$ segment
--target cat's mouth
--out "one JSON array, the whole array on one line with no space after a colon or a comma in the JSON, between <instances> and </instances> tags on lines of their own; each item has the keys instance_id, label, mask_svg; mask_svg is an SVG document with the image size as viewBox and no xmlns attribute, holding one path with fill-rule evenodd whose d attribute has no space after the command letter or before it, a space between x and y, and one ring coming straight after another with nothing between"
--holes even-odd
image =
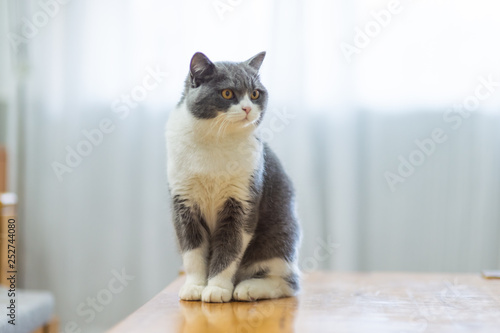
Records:
<instances>
[{"instance_id":1,"label":"cat's mouth","mask_svg":"<svg viewBox=\"0 0 500 333\"><path fill-rule=\"evenodd\" d=\"M258 120L259 116L255 116L254 114L242 114L244 115L234 113L230 115L226 115L228 121L234 125L238 127L248 127L248 126L253 124Z\"/></svg>"},{"instance_id":2,"label":"cat's mouth","mask_svg":"<svg viewBox=\"0 0 500 333\"><path fill-rule=\"evenodd\" d=\"M237 123L239 124L242 123L252 122L252 120L250 119L248 114L244 114L246 115L243 115L237 119L236 119L232 122Z\"/></svg>"},{"instance_id":3,"label":"cat's mouth","mask_svg":"<svg viewBox=\"0 0 500 333\"><path fill-rule=\"evenodd\" d=\"M256 119L253 119L249 118L249 115L245 115L245 117L238 122L241 123L245 126L243 127L245 127L254 123L258 120L258 116Z\"/></svg>"}]
</instances>

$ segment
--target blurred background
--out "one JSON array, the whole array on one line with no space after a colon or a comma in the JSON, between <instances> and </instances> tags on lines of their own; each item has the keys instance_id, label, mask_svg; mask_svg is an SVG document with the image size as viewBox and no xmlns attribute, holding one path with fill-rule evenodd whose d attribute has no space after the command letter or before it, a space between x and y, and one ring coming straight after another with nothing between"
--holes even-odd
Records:
<instances>
[{"instance_id":1,"label":"blurred background","mask_svg":"<svg viewBox=\"0 0 500 333\"><path fill-rule=\"evenodd\" d=\"M116 323L160 291L177 276L181 263L172 226L166 181L164 129L169 113L179 101L191 56L200 50L213 60L243 61L263 50L268 51L260 74L271 95L262 135L276 151L295 184L303 233L300 264L303 271L320 269L365 271L472 272L500 267L500 84L499 3L485 0L398 1L352 0L319 1L211 0L170 1L150 0L0 0L0 139L9 151L8 190L19 195L19 285L24 288L50 290L55 296L62 331L72 321L84 332L101 332ZM123 289L96 309L93 317L83 312L90 299L98 297L117 273L125 271L129 279Z\"/></svg>"}]
</instances>

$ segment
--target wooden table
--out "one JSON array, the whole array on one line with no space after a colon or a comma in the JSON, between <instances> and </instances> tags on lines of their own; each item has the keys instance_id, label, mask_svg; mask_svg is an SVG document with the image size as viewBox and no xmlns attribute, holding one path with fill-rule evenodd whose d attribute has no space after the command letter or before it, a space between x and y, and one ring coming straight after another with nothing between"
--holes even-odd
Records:
<instances>
[{"instance_id":1,"label":"wooden table","mask_svg":"<svg viewBox=\"0 0 500 333\"><path fill-rule=\"evenodd\" d=\"M476 274L365 273L317 272L304 275L302 292L298 297L252 302L235 302L218 304L179 300L177 293L185 278L180 277L154 298L109 331L113 333L132 332L212 332L216 333L235 332L390 332L500 332L500 280L487 280Z\"/></svg>"}]
</instances>

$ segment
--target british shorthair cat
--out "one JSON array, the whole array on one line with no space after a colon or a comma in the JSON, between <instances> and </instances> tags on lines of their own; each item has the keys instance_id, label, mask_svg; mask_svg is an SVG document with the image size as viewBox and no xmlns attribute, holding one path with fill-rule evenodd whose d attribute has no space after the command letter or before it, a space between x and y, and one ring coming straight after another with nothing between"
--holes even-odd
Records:
<instances>
[{"instance_id":1,"label":"british shorthair cat","mask_svg":"<svg viewBox=\"0 0 500 333\"><path fill-rule=\"evenodd\" d=\"M259 79L259 70L264 59L265 51L243 62L213 62L199 52L192 57L183 95L175 110L171 113L166 127L167 151L167 172L169 188L173 203L173 220L187 279L178 296L184 300L200 300L207 302L249 301L283 297L295 295L299 289L298 248L300 241L300 229L295 209L294 192L291 182L273 151L259 137L257 129L265 113L268 99L268 92Z\"/></svg>"}]
</instances>

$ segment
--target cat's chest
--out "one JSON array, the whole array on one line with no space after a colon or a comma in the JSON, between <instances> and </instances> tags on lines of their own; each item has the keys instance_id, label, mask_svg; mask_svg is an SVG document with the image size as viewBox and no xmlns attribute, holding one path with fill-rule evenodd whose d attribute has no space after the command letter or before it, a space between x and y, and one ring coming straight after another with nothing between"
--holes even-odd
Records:
<instances>
[{"instance_id":1,"label":"cat's chest","mask_svg":"<svg viewBox=\"0 0 500 333\"><path fill-rule=\"evenodd\" d=\"M262 146L253 136L243 140L211 142L200 143L187 134L178 131L167 134L167 146L168 150L167 169L169 187L173 195L178 195L196 204L200 209L207 223L212 231L216 224L218 211L222 208L225 202L230 198L243 202L250 200L252 194L250 190L253 176L261 170L262 156Z\"/></svg>"},{"instance_id":2,"label":"cat's chest","mask_svg":"<svg viewBox=\"0 0 500 333\"><path fill-rule=\"evenodd\" d=\"M252 176L255 172L255 162L244 158L239 158L230 154L217 151L203 151L186 148L181 151L178 151L175 157L170 154L170 159L168 163L168 179L173 191L181 195L199 199L214 199L218 197L226 198L233 197L236 199L246 199L247 194Z\"/></svg>"},{"instance_id":3,"label":"cat's chest","mask_svg":"<svg viewBox=\"0 0 500 333\"><path fill-rule=\"evenodd\" d=\"M244 139L234 140L228 139L224 141L206 142L201 142L192 138L192 135L180 133L175 133L167 137L168 175L170 180L182 179L201 178L205 181L212 179L215 183L235 181L250 178L260 166L262 154L262 146L255 137L249 137Z\"/></svg>"}]
</instances>

